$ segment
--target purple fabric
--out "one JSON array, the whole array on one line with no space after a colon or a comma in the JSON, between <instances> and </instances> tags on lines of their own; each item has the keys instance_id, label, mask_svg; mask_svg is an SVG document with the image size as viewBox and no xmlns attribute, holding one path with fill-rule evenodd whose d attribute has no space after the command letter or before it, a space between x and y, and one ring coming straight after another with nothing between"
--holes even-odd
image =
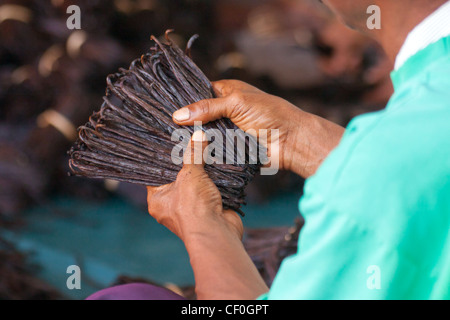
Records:
<instances>
[{"instance_id":1,"label":"purple fabric","mask_svg":"<svg viewBox=\"0 0 450 320\"><path fill-rule=\"evenodd\" d=\"M160 287L148 284L136 283L128 284L120 285L101 290L93 294L86 298L86 300L185 300L185 298L165 288Z\"/></svg>"}]
</instances>

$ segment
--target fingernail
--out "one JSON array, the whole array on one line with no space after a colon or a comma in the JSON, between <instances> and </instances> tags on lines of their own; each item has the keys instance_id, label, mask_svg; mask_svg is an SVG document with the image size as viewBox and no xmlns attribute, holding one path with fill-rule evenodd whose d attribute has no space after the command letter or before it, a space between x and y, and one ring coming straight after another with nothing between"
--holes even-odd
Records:
<instances>
[{"instance_id":1,"label":"fingernail","mask_svg":"<svg viewBox=\"0 0 450 320\"><path fill-rule=\"evenodd\" d=\"M180 121L185 121L189 119L190 117L190 110L187 108L182 108L173 113L173 116L175 120Z\"/></svg>"},{"instance_id":2,"label":"fingernail","mask_svg":"<svg viewBox=\"0 0 450 320\"><path fill-rule=\"evenodd\" d=\"M193 133L192 140L195 141L200 142L207 141L207 138L205 133L201 130L198 130Z\"/></svg>"}]
</instances>

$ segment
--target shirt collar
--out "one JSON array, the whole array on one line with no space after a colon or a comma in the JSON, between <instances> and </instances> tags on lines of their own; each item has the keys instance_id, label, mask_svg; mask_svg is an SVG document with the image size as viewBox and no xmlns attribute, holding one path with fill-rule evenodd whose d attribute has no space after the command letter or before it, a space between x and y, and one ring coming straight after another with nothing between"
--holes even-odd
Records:
<instances>
[{"instance_id":1,"label":"shirt collar","mask_svg":"<svg viewBox=\"0 0 450 320\"><path fill-rule=\"evenodd\" d=\"M421 50L426 48L429 45L436 42L441 39L450 35L450 1L448 1L426 18L409 33L405 41L396 58L394 70L397 70L410 58Z\"/></svg>"},{"instance_id":2,"label":"shirt collar","mask_svg":"<svg viewBox=\"0 0 450 320\"><path fill-rule=\"evenodd\" d=\"M421 76L434 65L441 63L443 59L449 59L450 55L450 36L443 38L428 46L424 49L413 55L399 70L395 70L391 72L391 77L396 93L402 85Z\"/></svg>"}]
</instances>

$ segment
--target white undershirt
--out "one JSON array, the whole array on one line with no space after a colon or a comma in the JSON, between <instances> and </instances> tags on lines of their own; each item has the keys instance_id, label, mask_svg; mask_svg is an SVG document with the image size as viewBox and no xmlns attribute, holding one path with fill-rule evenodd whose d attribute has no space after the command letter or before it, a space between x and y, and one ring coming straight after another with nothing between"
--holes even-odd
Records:
<instances>
[{"instance_id":1,"label":"white undershirt","mask_svg":"<svg viewBox=\"0 0 450 320\"><path fill-rule=\"evenodd\" d=\"M450 1L448 1L440 7L414 28L408 35L395 60L395 70L397 70L411 57L421 50L443 38L450 35Z\"/></svg>"}]
</instances>

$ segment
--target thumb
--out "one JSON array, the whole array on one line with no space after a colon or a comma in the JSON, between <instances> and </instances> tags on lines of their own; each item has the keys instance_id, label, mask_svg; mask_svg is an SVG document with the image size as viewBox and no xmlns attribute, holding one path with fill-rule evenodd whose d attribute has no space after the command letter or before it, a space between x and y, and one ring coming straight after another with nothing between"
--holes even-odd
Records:
<instances>
[{"instance_id":1,"label":"thumb","mask_svg":"<svg viewBox=\"0 0 450 320\"><path fill-rule=\"evenodd\" d=\"M173 121L180 125L194 125L194 121L200 121L203 123L205 123L225 117L229 118L233 106L225 96L224 98L220 98L206 99L202 100L182 108L173 113Z\"/></svg>"},{"instance_id":2,"label":"thumb","mask_svg":"<svg viewBox=\"0 0 450 320\"><path fill-rule=\"evenodd\" d=\"M207 135L201 130L196 130L192 136L191 140L190 140L183 156L183 169L190 167L204 168L205 162L204 152L208 145Z\"/></svg>"}]
</instances>

